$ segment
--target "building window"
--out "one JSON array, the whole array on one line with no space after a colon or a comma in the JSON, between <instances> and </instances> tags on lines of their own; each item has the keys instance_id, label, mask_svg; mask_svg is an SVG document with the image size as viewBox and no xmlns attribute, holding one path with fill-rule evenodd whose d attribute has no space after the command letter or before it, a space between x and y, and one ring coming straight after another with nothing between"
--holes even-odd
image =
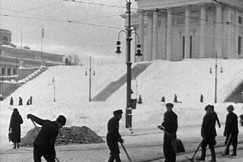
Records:
<instances>
[{"instance_id":1,"label":"building window","mask_svg":"<svg viewBox=\"0 0 243 162\"><path fill-rule=\"evenodd\" d=\"M18 74L16 73L16 69L13 69L13 75L14 75Z\"/></svg>"},{"instance_id":2,"label":"building window","mask_svg":"<svg viewBox=\"0 0 243 162\"><path fill-rule=\"evenodd\" d=\"M2 74L4 77L5 73L5 68L2 68Z\"/></svg>"},{"instance_id":3,"label":"building window","mask_svg":"<svg viewBox=\"0 0 243 162\"><path fill-rule=\"evenodd\" d=\"M238 54L240 55L242 52L241 51L242 37L240 35L238 38Z\"/></svg>"},{"instance_id":4,"label":"building window","mask_svg":"<svg viewBox=\"0 0 243 162\"><path fill-rule=\"evenodd\" d=\"M238 18L238 23L241 24L242 24L242 17L240 15Z\"/></svg>"}]
</instances>

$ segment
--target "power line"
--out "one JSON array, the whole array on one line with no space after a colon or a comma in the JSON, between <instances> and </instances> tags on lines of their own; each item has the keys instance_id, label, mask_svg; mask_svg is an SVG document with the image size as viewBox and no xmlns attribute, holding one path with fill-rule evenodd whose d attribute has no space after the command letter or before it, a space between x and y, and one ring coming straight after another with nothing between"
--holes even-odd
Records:
<instances>
[{"instance_id":1,"label":"power line","mask_svg":"<svg viewBox=\"0 0 243 162\"><path fill-rule=\"evenodd\" d=\"M62 3L63 3L62 0L61 2L57 2L45 5L33 8L30 8L26 10L20 11L18 12L21 13L27 12L40 9L52 6Z\"/></svg>"},{"instance_id":2,"label":"power line","mask_svg":"<svg viewBox=\"0 0 243 162\"><path fill-rule=\"evenodd\" d=\"M24 16L8 15L3 15L1 16L10 17L14 17L28 19L44 20L47 21L56 22L54 21L60 22L73 23L77 24L81 24L86 25L99 27L113 29L117 29L121 30L123 28L111 26L106 25L105 27L105 25L101 25L90 23L83 22L79 21L66 20L58 19L53 19L37 18Z\"/></svg>"}]
</instances>

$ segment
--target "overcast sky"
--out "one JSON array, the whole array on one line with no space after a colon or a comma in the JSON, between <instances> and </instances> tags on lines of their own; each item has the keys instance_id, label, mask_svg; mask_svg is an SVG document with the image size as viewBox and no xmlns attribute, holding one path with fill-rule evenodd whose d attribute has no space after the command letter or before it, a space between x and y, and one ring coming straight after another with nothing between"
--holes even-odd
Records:
<instances>
[{"instance_id":1,"label":"overcast sky","mask_svg":"<svg viewBox=\"0 0 243 162\"><path fill-rule=\"evenodd\" d=\"M118 34L120 30L124 29L124 20L119 16L126 11L126 0L78 0L74 2L70 1L58 0L0 0L1 4L1 11L0 28L7 29L12 32L12 43L18 46L24 46L26 45L35 50L41 50L41 28L44 28L45 31L42 48L44 52L48 52L69 55L77 54L85 58L90 55L94 58L102 58L106 60L120 60L124 61L123 57L125 50L120 57L115 53ZM132 7L136 8L136 3L132 0ZM125 45L125 34L122 40L123 45Z\"/></svg>"}]
</instances>

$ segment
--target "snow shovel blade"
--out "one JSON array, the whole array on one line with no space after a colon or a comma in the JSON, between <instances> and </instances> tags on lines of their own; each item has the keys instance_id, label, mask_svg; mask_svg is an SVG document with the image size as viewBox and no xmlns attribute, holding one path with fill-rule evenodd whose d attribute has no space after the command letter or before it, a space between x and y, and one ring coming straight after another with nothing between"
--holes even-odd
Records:
<instances>
[{"instance_id":1,"label":"snow shovel blade","mask_svg":"<svg viewBox=\"0 0 243 162\"><path fill-rule=\"evenodd\" d=\"M189 161L194 162L194 159L187 157L186 157Z\"/></svg>"}]
</instances>

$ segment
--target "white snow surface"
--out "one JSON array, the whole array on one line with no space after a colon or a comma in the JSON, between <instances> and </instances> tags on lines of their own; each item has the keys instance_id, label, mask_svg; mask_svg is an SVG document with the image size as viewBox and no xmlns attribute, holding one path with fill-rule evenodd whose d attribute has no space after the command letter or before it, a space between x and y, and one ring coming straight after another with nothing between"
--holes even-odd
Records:
<instances>
[{"instance_id":1,"label":"white snow surface","mask_svg":"<svg viewBox=\"0 0 243 162\"><path fill-rule=\"evenodd\" d=\"M165 103L173 102L175 93L180 103L174 103L174 110L178 115L179 128L178 133L181 138L188 136L195 137L200 137L200 127L205 112L204 107L208 104L214 104L216 112L217 112L222 123L224 123L227 114L226 107L231 104L235 106L235 113L239 115L243 114L241 103L223 103L224 99L232 92L237 85L243 81L243 60L228 59L228 60L218 59L218 71L217 94L218 104L214 103L215 81L215 59L187 59L177 62L165 61L161 60L153 61L151 65L132 82L132 88L134 92L133 97L140 95L142 96L142 104L138 104L136 109L133 112L133 130L134 134L144 132L156 128L163 120L163 115L165 111ZM77 66L57 66L49 68L38 77L28 82L22 86L11 95L14 100L14 106L10 108L9 104L10 96L0 103L0 148L8 149L12 147L7 138L8 130L12 109L16 107L19 111L23 118L24 122L21 127L22 131L22 138L26 132L33 128L33 124L25 117L30 113L44 119L55 120L58 115L62 114L67 117L67 121L66 126L88 126L99 135L104 137L107 132L107 121L113 116L112 112L117 109L123 109L125 112L126 102L126 83L105 102L89 102L89 76L85 76L85 70L89 71L89 67ZM116 81L121 76L126 73L126 64L92 66L92 70L95 70L95 75L91 75L91 96L93 97L112 81ZM125 128L125 116L120 122L120 131L122 135L131 135L131 131ZM33 105L27 106L26 104L27 100L31 95L33 98ZM20 95L23 99L24 106L17 106ZM200 95L202 94L204 98L204 102L200 103ZM163 95L165 98L166 102L160 102ZM139 142L134 137L130 142ZM223 128L217 131L222 134ZM191 127L198 127L199 129L191 129ZM223 73L220 73L221 67L223 68ZM209 72L212 67L212 73Z\"/></svg>"}]
</instances>

